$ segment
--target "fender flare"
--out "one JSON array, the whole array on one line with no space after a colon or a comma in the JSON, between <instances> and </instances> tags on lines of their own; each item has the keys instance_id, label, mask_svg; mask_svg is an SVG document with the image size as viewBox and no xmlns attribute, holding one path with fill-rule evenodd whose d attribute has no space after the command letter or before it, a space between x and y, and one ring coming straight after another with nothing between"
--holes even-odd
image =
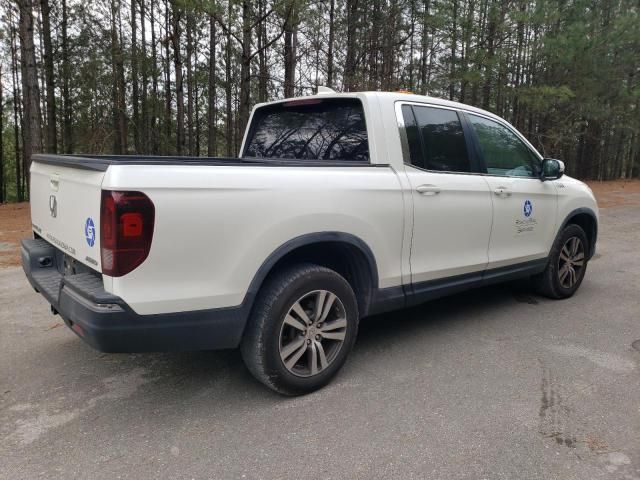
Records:
<instances>
[{"instance_id":1,"label":"fender flare","mask_svg":"<svg viewBox=\"0 0 640 480\"><path fill-rule=\"evenodd\" d=\"M364 255L369 271L371 283L371 291L377 290L379 282L377 263L374 255L368 244L360 238L352 234L334 231L318 232L301 235L290 240L281 245L272 252L264 261L258 269L253 278L243 301L243 305L248 315L252 308L255 299L260 289L266 278L276 264L288 254L297 249L304 246L321 243L344 243L356 248Z\"/></svg>"},{"instance_id":2,"label":"fender flare","mask_svg":"<svg viewBox=\"0 0 640 480\"><path fill-rule=\"evenodd\" d=\"M590 246L589 259L591 259L595 253L595 248L597 239L598 229L598 219L594 211L590 208L585 207L581 207L573 210L567 214L564 220L558 229L554 243L565 228L570 222L574 217L580 214L585 214L589 216L593 221L593 225L592 240ZM590 232L584 232L589 236Z\"/></svg>"}]
</instances>

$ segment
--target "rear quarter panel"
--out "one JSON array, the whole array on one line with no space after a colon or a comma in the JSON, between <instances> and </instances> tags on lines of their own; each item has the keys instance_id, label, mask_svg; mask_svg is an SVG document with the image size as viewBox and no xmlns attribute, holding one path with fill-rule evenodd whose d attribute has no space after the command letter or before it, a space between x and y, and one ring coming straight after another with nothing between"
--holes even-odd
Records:
<instances>
[{"instance_id":1,"label":"rear quarter panel","mask_svg":"<svg viewBox=\"0 0 640 480\"><path fill-rule=\"evenodd\" d=\"M371 249L376 259L380 288L401 284L401 261L404 223L402 194L397 176L391 167L364 166L360 167L191 166L129 166L110 166L103 183L103 189L139 190L148 195L155 205L156 219L151 251L145 262L130 274L119 278L105 277L105 289L121 297L139 314L151 314L236 306L241 303L255 274L268 256L286 242L300 235L327 231L349 233L363 240Z\"/></svg>"}]
</instances>

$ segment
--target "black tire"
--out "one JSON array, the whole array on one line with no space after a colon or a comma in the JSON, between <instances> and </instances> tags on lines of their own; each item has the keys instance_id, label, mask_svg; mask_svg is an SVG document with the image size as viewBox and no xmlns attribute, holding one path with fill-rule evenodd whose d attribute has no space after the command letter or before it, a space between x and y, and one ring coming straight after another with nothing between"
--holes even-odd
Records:
<instances>
[{"instance_id":1,"label":"black tire","mask_svg":"<svg viewBox=\"0 0 640 480\"><path fill-rule=\"evenodd\" d=\"M588 254L590 247L588 239L583 229L579 225L571 224L566 227L556 239L550 253L549 261L545 270L540 274L532 277L533 284L537 293L552 299L562 299L570 297L575 293L580 286L585 275L588 262ZM561 256L566 245L576 237L580 243L583 255L583 263L579 268L571 264L571 266L575 273L575 280L571 281L567 281L565 276L565 283L563 284L563 272L562 267L565 263Z\"/></svg>"},{"instance_id":2,"label":"black tire","mask_svg":"<svg viewBox=\"0 0 640 480\"><path fill-rule=\"evenodd\" d=\"M299 264L279 270L267 280L259 293L241 343L241 352L245 365L255 378L278 393L286 395L299 395L311 392L325 386L342 367L356 339L358 324L358 309L355 295L349 283L335 271L313 264ZM290 315L295 305L299 305L312 295L317 295L323 291L334 294L337 300L333 300L328 310L343 313L346 318L346 327L339 332L345 335L339 348L335 346L338 340L322 339L332 350L331 361L326 365L329 354L322 348L322 354L326 367L317 373L304 376L295 370L303 367L295 366L290 369L286 366L282 356L287 347L282 346L285 328L291 329L289 321L285 325L285 317ZM292 344L301 341L309 343L299 362L304 363L305 357L311 365L311 357L318 353L316 345L321 342L306 339L308 334L306 327L304 333L292 330L298 337L289 335ZM315 313L309 310L308 321L315 322ZM341 317L334 321L344 323L342 315L335 315ZM324 328L333 323L327 319ZM316 300L321 306L324 300ZM295 353L303 350L304 344ZM319 356L315 359L316 369ZM323 319L319 317L321 327ZM324 335L320 330L313 330Z\"/></svg>"}]
</instances>

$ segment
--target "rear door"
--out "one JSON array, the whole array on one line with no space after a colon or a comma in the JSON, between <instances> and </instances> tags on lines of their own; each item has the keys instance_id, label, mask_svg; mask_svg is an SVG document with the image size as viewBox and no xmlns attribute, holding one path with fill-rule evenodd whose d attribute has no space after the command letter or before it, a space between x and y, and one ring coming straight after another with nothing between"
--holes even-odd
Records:
<instances>
[{"instance_id":1,"label":"rear door","mask_svg":"<svg viewBox=\"0 0 640 480\"><path fill-rule=\"evenodd\" d=\"M34 160L31 167L31 186L30 190L32 226L35 233L68 255L90 267L100 271L101 267L99 233L101 186L105 172L44 163Z\"/></svg>"},{"instance_id":2,"label":"rear door","mask_svg":"<svg viewBox=\"0 0 640 480\"><path fill-rule=\"evenodd\" d=\"M487 253L491 229L492 205L488 186L483 177L475 172L476 167L470 154L470 143L463 133L462 120L459 113L453 109L415 104L398 104L396 111L399 123L404 126L405 158L405 171L412 189L413 211L413 233L410 258L412 284L471 273L480 273L485 269L488 259Z\"/></svg>"},{"instance_id":3,"label":"rear door","mask_svg":"<svg viewBox=\"0 0 640 480\"><path fill-rule=\"evenodd\" d=\"M479 155L486 168L486 179L490 187L493 204L493 224L489 249L489 269L521 263L547 257L550 240L554 234L557 214L557 191L553 182L540 180L541 161L537 156L512 128L503 123L481 115L465 113L475 136L479 150Z\"/></svg>"}]
</instances>

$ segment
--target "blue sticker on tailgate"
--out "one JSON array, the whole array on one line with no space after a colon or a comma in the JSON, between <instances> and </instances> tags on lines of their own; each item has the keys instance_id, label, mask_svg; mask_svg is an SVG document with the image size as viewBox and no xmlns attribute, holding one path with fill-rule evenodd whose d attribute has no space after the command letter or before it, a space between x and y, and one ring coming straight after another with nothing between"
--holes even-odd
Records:
<instances>
[{"instance_id":1,"label":"blue sticker on tailgate","mask_svg":"<svg viewBox=\"0 0 640 480\"><path fill-rule=\"evenodd\" d=\"M95 226L92 218L88 217L85 224L85 237L88 244L91 248L95 243Z\"/></svg>"}]
</instances>

